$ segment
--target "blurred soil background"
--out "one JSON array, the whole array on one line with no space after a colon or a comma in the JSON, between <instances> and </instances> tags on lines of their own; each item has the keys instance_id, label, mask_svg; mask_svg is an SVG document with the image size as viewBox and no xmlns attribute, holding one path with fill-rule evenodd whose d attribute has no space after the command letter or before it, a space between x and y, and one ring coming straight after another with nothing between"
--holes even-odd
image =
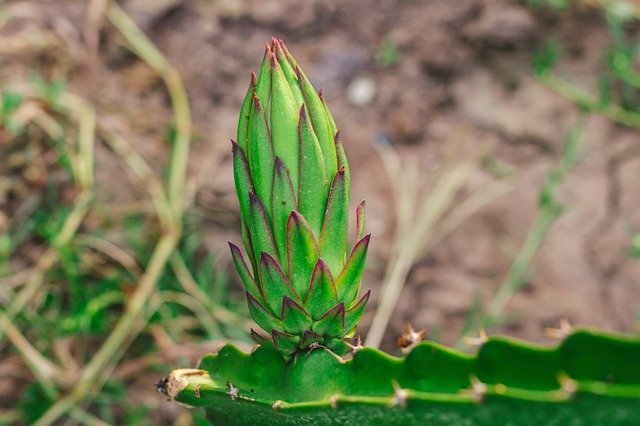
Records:
<instances>
[{"instance_id":1,"label":"blurred soil background","mask_svg":"<svg viewBox=\"0 0 640 426\"><path fill-rule=\"evenodd\" d=\"M2 93L0 150L0 424L175 424L197 424L200 416L165 401L153 384L174 367L188 367L229 339L250 348L248 315L241 288L231 264L226 241L240 242L238 209L233 182L229 139L234 137L240 104L248 87L250 71L258 69L265 44L273 35L284 40L316 87L321 88L341 131L353 174L352 205L366 198L368 230L373 236L364 284L374 295L358 331L364 337L374 327L383 349L399 355L395 342L407 322L429 330L429 338L472 351L460 337L476 335L483 325L489 334L505 333L535 342L554 343L543 331L561 321L627 332L637 331L640 314L640 113L640 96L636 76L639 1L398 0L304 1L256 0L130 0L118 2L173 67L162 77L163 63L144 43L135 48L135 35L111 0L0 1L0 89ZM192 138L185 172L180 165L186 115L179 100L180 81L184 84L191 109ZM385 305L391 317L374 319L377 307Z\"/></svg>"}]
</instances>

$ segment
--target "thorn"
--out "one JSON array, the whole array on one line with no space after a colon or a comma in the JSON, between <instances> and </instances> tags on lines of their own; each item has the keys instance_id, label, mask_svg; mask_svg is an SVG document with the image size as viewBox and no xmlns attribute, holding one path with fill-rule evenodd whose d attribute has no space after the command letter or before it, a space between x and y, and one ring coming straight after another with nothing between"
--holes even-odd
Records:
<instances>
[{"instance_id":1,"label":"thorn","mask_svg":"<svg viewBox=\"0 0 640 426\"><path fill-rule=\"evenodd\" d=\"M471 376L470 380L471 382L471 389L472 397L477 404L483 402L485 396L487 391L487 386L483 383L475 376Z\"/></svg>"},{"instance_id":2,"label":"thorn","mask_svg":"<svg viewBox=\"0 0 640 426\"><path fill-rule=\"evenodd\" d=\"M166 396L168 401L172 400L171 399L168 389L169 379L168 377L164 377L157 382L155 384L156 392L161 393Z\"/></svg>"},{"instance_id":3,"label":"thorn","mask_svg":"<svg viewBox=\"0 0 640 426\"><path fill-rule=\"evenodd\" d=\"M331 396L330 395L329 402L330 400L330 405L333 409L337 409L338 405L338 400L340 396L340 394L335 394Z\"/></svg>"},{"instance_id":4,"label":"thorn","mask_svg":"<svg viewBox=\"0 0 640 426\"><path fill-rule=\"evenodd\" d=\"M318 349L322 349L329 353L332 356L339 362L344 365L347 361L337 354L329 349L329 348L317 342L313 342L315 343L311 343L308 347L307 358L308 358L313 350Z\"/></svg>"},{"instance_id":5,"label":"thorn","mask_svg":"<svg viewBox=\"0 0 640 426\"><path fill-rule=\"evenodd\" d=\"M355 337L355 345L349 344L351 343L345 342L345 344L349 347L351 355L354 355L361 349L365 347L362 344L362 340L360 336Z\"/></svg>"},{"instance_id":6,"label":"thorn","mask_svg":"<svg viewBox=\"0 0 640 426\"><path fill-rule=\"evenodd\" d=\"M548 327L544 329L544 333L548 336L552 338L563 340L571 333L572 327L569 322L566 318L562 318L559 322L559 328Z\"/></svg>"},{"instance_id":7,"label":"thorn","mask_svg":"<svg viewBox=\"0 0 640 426\"><path fill-rule=\"evenodd\" d=\"M236 401L235 400L239 397L239 388L235 387L229 380L227 383L229 390L226 394L230 396L232 400Z\"/></svg>"},{"instance_id":8,"label":"thorn","mask_svg":"<svg viewBox=\"0 0 640 426\"><path fill-rule=\"evenodd\" d=\"M478 331L478 337L475 337L465 336L463 340L466 344L473 346L481 346L488 341L488 337L484 328L480 328Z\"/></svg>"},{"instance_id":9,"label":"thorn","mask_svg":"<svg viewBox=\"0 0 640 426\"><path fill-rule=\"evenodd\" d=\"M394 379L392 383L394 390L394 396L387 406L392 407L399 406L405 409L407 401L409 395L408 390L401 388L398 382Z\"/></svg>"},{"instance_id":10,"label":"thorn","mask_svg":"<svg viewBox=\"0 0 640 426\"><path fill-rule=\"evenodd\" d=\"M570 377L564 372L561 372L558 376L558 381L560 384L562 391L567 397L567 398L571 398L575 395L578 390L578 386L576 381Z\"/></svg>"},{"instance_id":11,"label":"thorn","mask_svg":"<svg viewBox=\"0 0 640 426\"><path fill-rule=\"evenodd\" d=\"M398 346L406 350L410 349L415 345L420 342L426 337L427 333L426 329L424 329L417 331L414 330L410 323L407 323L405 330L401 336L399 337L397 342Z\"/></svg>"}]
</instances>

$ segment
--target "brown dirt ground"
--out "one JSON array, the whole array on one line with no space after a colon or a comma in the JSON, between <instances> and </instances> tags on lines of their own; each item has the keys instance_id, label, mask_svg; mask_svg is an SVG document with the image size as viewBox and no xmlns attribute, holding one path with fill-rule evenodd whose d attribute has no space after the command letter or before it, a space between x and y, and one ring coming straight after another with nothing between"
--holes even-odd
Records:
<instances>
[{"instance_id":1,"label":"brown dirt ground","mask_svg":"<svg viewBox=\"0 0 640 426\"><path fill-rule=\"evenodd\" d=\"M367 200L368 225L373 237L365 286L374 289L372 302L361 328L366 334L393 232L392 190L377 153L371 148L378 134L386 134L403 157L432 156L464 127L471 129L469 138L496 141L491 156L505 162L513 173L511 190L472 215L413 268L392 320L384 346L390 349L407 321L435 330L444 343L453 344L476 294L486 303L506 273L537 212L538 191L547 171L558 161L565 135L578 116L575 106L532 78L530 63L531 48L550 38L559 40L568 52L558 71L591 88L603 67L602 54L609 40L601 14L577 9L561 15L531 12L522 2L505 0L400 0L304 1L166 0L160 1L128 0L122 4L181 73L189 93L197 138L189 162L190 175L199 177L193 212L205 218L208 245L227 256L227 240L237 241L237 211L227 141L234 136L238 110L248 83L250 70L258 68L264 44L273 34L284 39L317 88L322 88L342 133L353 174L353 201ZM527 287L506 306L511 320L492 330L539 342L548 342L541 329L566 318L573 323L631 332L640 312L640 262L627 257L631 233L640 231L640 153L636 131L617 126L601 117L591 116L582 140L583 158L560 189L565 212L552 227L544 247L534 261ZM102 109L117 117L145 156L158 164L167 154L167 146L159 142L151 130L165 127L169 117L168 103L161 84L149 69L125 51L111 27L102 31L98 61L87 60L82 33L84 6L74 1L13 1L35 13L34 25L64 27L77 63L71 79L71 90L97 101ZM98 157L98 179L103 190L115 199L136 195L120 189L131 184L108 153ZM347 93L351 83L365 77L375 84L375 98L365 106L353 105ZM2 79L7 82L38 62L44 71L42 58L15 56L3 63ZM384 68L374 60L384 40L395 42L400 52L398 63ZM468 193L485 183L491 173L479 166L461 192Z\"/></svg>"}]
</instances>

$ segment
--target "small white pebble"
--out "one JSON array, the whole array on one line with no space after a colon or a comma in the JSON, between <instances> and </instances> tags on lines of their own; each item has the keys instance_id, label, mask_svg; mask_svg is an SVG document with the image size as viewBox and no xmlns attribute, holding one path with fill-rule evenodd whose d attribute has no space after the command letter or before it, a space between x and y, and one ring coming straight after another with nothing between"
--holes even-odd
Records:
<instances>
[{"instance_id":1,"label":"small white pebble","mask_svg":"<svg viewBox=\"0 0 640 426\"><path fill-rule=\"evenodd\" d=\"M371 104L376 94L376 85L373 79L366 77L356 77L349 85L347 92L348 99L351 104L361 107Z\"/></svg>"}]
</instances>

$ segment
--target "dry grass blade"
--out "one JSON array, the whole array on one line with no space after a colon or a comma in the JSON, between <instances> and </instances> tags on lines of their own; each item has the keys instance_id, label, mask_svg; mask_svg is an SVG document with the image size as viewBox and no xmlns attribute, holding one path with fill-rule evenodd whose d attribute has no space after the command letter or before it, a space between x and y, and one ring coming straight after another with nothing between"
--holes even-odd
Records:
<instances>
[{"instance_id":1,"label":"dry grass blade","mask_svg":"<svg viewBox=\"0 0 640 426\"><path fill-rule=\"evenodd\" d=\"M169 220L164 225L164 233L158 241L153 251L145 272L141 277L135 290L128 301L125 312L105 341L82 371L80 377L68 395L58 401L38 420L37 425L48 425L54 423L61 416L86 397L92 387L96 387L96 382L104 383L108 377L106 370L113 369L113 364L128 340L132 340L142 328L135 325L142 322L146 306L154 292L158 281L171 255L177 246L181 233L183 203L181 197L181 191L184 186L187 160L191 135L190 111L187 96L178 73L166 60L153 44L115 2L108 2L105 12L110 22L119 30L135 52L164 79L170 97L174 113L176 129L176 136L169 165L168 182L166 188L156 188L158 193L155 198L159 216ZM137 171L144 171L143 162L139 162ZM128 159L140 159L129 152ZM166 210L167 204L170 210Z\"/></svg>"},{"instance_id":2,"label":"dry grass blade","mask_svg":"<svg viewBox=\"0 0 640 426\"><path fill-rule=\"evenodd\" d=\"M398 156L391 147L385 146L378 149L396 192L396 226L393 255L389 262L383 279L379 305L374 316L365 345L375 347L379 347L410 270L416 260L425 254L433 239L444 237L441 230L439 234L437 229L445 214L451 209L455 196L477 165L480 159L487 151L490 145L485 143L474 146L469 154L463 154L469 138L460 134L447 154L444 162L438 169L432 185L426 189L428 193L416 207L416 202L423 186L423 179L418 172L417 164L403 165ZM471 206L479 209L484 203L479 202ZM484 197L485 202L490 198Z\"/></svg>"}]
</instances>

